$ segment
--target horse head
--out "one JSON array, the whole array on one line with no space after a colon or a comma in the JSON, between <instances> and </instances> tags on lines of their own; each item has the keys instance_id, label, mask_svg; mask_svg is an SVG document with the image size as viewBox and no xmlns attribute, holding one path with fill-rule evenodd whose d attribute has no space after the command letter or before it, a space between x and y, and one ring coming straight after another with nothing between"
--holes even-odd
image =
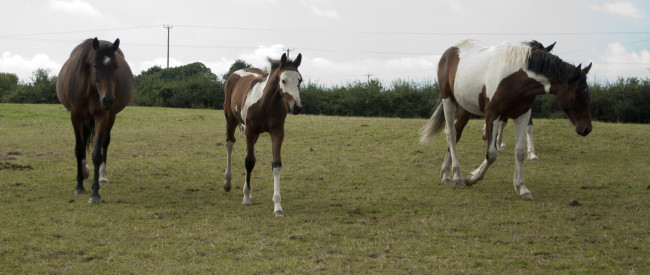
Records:
<instances>
[{"instance_id":1,"label":"horse head","mask_svg":"<svg viewBox=\"0 0 650 275\"><path fill-rule=\"evenodd\" d=\"M118 68L118 64L115 53L118 51L120 40L116 39L114 43L101 45L98 39L94 38L92 45L93 45L93 53L90 61L92 66L90 66L92 84L99 94L100 106L105 110L110 110L115 102L114 92L116 84L116 72Z\"/></svg>"},{"instance_id":2,"label":"horse head","mask_svg":"<svg viewBox=\"0 0 650 275\"><path fill-rule=\"evenodd\" d=\"M278 86L283 99L287 105L289 112L295 115L301 112L302 106L300 98L300 86L302 81L302 77L298 70L302 57L299 53L295 60L288 60L286 54L283 54L279 62L272 65L277 67L277 72L279 75Z\"/></svg>"},{"instance_id":3,"label":"horse head","mask_svg":"<svg viewBox=\"0 0 650 275\"><path fill-rule=\"evenodd\" d=\"M576 127L576 132L584 137L592 131L590 102L590 95L586 80L586 76L592 65L591 63L582 70L579 64L573 71L567 82L563 84L556 94L557 103L568 116L570 120Z\"/></svg>"}]
</instances>

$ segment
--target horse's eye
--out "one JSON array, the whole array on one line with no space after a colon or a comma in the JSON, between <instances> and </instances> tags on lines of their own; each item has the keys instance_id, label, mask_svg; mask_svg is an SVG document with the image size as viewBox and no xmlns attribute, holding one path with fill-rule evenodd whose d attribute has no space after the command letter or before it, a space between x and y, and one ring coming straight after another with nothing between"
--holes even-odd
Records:
<instances>
[{"instance_id":1,"label":"horse's eye","mask_svg":"<svg viewBox=\"0 0 650 275\"><path fill-rule=\"evenodd\" d=\"M282 83L285 84L286 84L286 80L282 80Z\"/></svg>"}]
</instances>

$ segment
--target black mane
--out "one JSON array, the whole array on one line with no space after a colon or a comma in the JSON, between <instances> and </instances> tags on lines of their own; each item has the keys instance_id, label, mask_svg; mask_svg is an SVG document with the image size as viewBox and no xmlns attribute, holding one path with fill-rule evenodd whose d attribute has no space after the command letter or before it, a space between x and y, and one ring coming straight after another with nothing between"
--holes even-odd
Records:
<instances>
[{"instance_id":1,"label":"black mane","mask_svg":"<svg viewBox=\"0 0 650 275\"><path fill-rule=\"evenodd\" d=\"M531 53L528 59L528 64L527 69L537 74L543 75L553 82L569 82L572 75L576 67L562 60L558 57L542 49L531 47Z\"/></svg>"}]
</instances>

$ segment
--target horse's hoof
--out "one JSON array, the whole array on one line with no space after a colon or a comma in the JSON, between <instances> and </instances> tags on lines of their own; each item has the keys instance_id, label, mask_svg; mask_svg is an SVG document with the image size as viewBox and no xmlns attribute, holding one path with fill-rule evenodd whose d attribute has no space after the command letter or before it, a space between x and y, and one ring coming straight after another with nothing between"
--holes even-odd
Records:
<instances>
[{"instance_id":1,"label":"horse's hoof","mask_svg":"<svg viewBox=\"0 0 650 275\"><path fill-rule=\"evenodd\" d=\"M279 211L274 211L274 216L277 217L283 217L283 211L281 210L277 210Z\"/></svg>"},{"instance_id":2,"label":"horse's hoof","mask_svg":"<svg viewBox=\"0 0 650 275\"><path fill-rule=\"evenodd\" d=\"M521 194L520 196L525 199L533 199L533 197L531 193L524 193L526 194Z\"/></svg>"},{"instance_id":3,"label":"horse's hoof","mask_svg":"<svg viewBox=\"0 0 650 275\"><path fill-rule=\"evenodd\" d=\"M99 179L99 184L102 185L108 185L109 183L108 179L104 178L105 179Z\"/></svg>"},{"instance_id":4,"label":"horse's hoof","mask_svg":"<svg viewBox=\"0 0 650 275\"><path fill-rule=\"evenodd\" d=\"M452 182L453 181L449 178L443 178L440 183L441 184L445 185L446 184L451 184Z\"/></svg>"},{"instance_id":5,"label":"horse's hoof","mask_svg":"<svg viewBox=\"0 0 650 275\"><path fill-rule=\"evenodd\" d=\"M529 161L534 162L538 162L539 160L539 159L535 154L534 156L530 156L529 159Z\"/></svg>"},{"instance_id":6,"label":"horse's hoof","mask_svg":"<svg viewBox=\"0 0 650 275\"><path fill-rule=\"evenodd\" d=\"M225 192L229 192L231 189L231 184L230 180L226 180L223 185L223 187L225 191Z\"/></svg>"},{"instance_id":7,"label":"horse's hoof","mask_svg":"<svg viewBox=\"0 0 650 275\"><path fill-rule=\"evenodd\" d=\"M454 182L453 187L456 189L462 189L466 187L467 186L465 181L461 180L461 181Z\"/></svg>"},{"instance_id":8,"label":"horse's hoof","mask_svg":"<svg viewBox=\"0 0 650 275\"><path fill-rule=\"evenodd\" d=\"M75 189L74 192L75 195L84 194L87 192L83 189Z\"/></svg>"},{"instance_id":9,"label":"horse's hoof","mask_svg":"<svg viewBox=\"0 0 650 275\"><path fill-rule=\"evenodd\" d=\"M101 199L102 198L98 197L91 196L88 201L88 204L92 204L94 203L99 204L101 203Z\"/></svg>"}]
</instances>

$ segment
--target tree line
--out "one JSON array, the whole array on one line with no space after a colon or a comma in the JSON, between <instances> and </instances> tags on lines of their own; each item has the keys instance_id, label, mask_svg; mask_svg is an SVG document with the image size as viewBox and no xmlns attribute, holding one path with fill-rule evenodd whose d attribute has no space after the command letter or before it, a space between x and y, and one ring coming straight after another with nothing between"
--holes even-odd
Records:
<instances>
[{"instance_id":1,"label":"tree line","mask_svg":"<svg viewBox=\"0 0 650 275\"><path fill-rule=\"evenodd\" d=\"M368 81L356 81L341 85L327 86L309 82L303 84L301 88L301 99L303 103L303 113L339 116L394 117L407 118L428 118L431 114L439 94L438 82L432 81L417 82L400 80L387 84L372 79ZM242 60L237 60L226 74L218 76L202 63L195 63L168 69L153 67L134 77L135 89L131 105L183 108L199 108L222 109L224 97L224 84L227 78L233 71L251 66ZM614 82L590 83L592 116L594 120L607 122L650 123L650 78L641 79L632 77L621 78ZM57 76L50 76L49 70L39 69L33 72L30 82L21 82L15 74L0 73L0 103L59 103L56 94L56 86ZM533 118L561 118L566 116L557 105L554 95L538 96L533 106Z\"/></svg>"}]
</instances>

